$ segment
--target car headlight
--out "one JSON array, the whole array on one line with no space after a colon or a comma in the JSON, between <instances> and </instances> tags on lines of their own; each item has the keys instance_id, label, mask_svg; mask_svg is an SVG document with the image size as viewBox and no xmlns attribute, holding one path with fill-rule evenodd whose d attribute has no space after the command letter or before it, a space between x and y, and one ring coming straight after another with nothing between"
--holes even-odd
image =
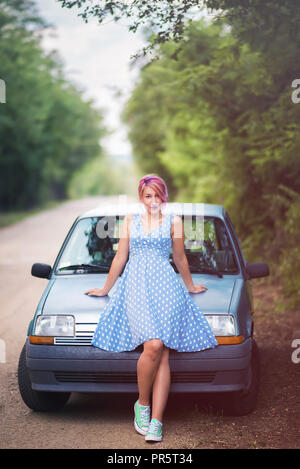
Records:
<instances>
[{"instance_id":1,"label":"car headlight","mask_svg":"<svg viewBox=\"0 0 300 469\"><path fill-rule=\"evenodd\" d=\"M205 315L205 316L209 323L215 336L236 336L235 323L233 316L225 315Z\"/></svg>"},{"instance_id":2,"label":"car headlight","mask_svg":"<svg viewBox=\"0 0 300 469\"><path fill-rule=\"evenodd\" d=\"M68 315L41 315L37 317L35 328L34 336L63 337L70 336L74 337L75 327L75 323L74 316Z\"/></svg>"}]
</instances>

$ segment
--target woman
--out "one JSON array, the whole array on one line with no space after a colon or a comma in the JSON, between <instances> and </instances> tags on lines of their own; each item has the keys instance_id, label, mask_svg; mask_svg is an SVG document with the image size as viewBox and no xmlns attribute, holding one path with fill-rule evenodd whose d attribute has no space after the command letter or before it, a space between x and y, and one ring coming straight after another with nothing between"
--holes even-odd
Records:
<instances>
[{"instance_id":1,"label":"woman","mask_svg":"<svg viewBox=\"0 0 300 469\"><path fill-rule=\"evenodd\" d=\"M190 352L215 347L218 343L204 315L190 297L189 293L199 293L208 290L204 285L194 285L184 250L184 231L181 217L171 214L163 214L162 209L166 203L168 194L165 182L155 174L145 175L140 181L138 188L139 198L145 208L145 214L130 214L125 217L122 226L118 248L110 269L104 288L100 290L96 288L85 292L87 295L100 296L107 295L125 266L125 268L114 294L101 316L92 341L92 345L107 350L119 352L135 349L138 345L143 344L143 350L137 364L137 376L139 396L134 406L134 425L136 430L145 437L145 441L161 441L163 413L167 402L170 384L169 349ZM173 250L173 260L186 286L183 287L169 261L169 254L171 246ZM152 392L152 414L150 419L150 408L151 390Z\"/></svg>"}]
</instances>

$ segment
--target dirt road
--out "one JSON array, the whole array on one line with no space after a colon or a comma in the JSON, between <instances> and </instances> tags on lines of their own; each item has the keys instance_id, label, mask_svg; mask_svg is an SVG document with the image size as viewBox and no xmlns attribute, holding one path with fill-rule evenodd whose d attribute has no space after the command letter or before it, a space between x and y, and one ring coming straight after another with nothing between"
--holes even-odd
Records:
<instances>
[{"instance_id":1,"label":"dirt road","mask_svg":"<svg viewBox=\"0 0 300 469\"><path fill-rule=\"evenodd\" d=\"M47 281L30 275L32 263L39 262L53 264L62 242L76 216L84 211L97 206L105 198L90 198L65 203L58 207L33 216L17 224L0 230L0 346L5 348L5 362L0 364L0 448L98 448L114 449L149 448L143 437L134 431L132 406L137 396L101 396L94 394L73 394L63 411L50 414L34 413L26 407L19 394L16 374L19 355L25 340L28 324L36 308ZM223 416L221 411L213 407L209 399L200 401L195 397L178 397L170 395L165 415L164 440L156 444L155 449L230 448L299 448L300 394L300 364L293 363L291 358L293 350L291 344L300 329L299 311L276 312L273 307L274 295L281 295L279 286L269 286L255 279L252 283L255 303L255 336L261 352L262 374L259 404L256 410L249 416L232 418ZM112 196L104 200L117 201Z\"/></svg>"}]
</instances>

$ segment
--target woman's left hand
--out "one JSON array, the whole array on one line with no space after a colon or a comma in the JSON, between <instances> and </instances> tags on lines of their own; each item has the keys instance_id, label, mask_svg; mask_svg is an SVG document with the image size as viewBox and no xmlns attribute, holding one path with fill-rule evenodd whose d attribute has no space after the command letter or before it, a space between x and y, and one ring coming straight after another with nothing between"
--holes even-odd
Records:
<instances>
[{"instance_id":1,"label":"woman's left hand","mask_svg":"<svg viewBox=\"0 0 300 469\"><path fill-rule=\"evenodd\" d=\"M203 286L205 285L200 284L198 285L193 285L195 286L191 289L189 289L189 292L192 293L198 293L203 292L207 290L207 287Z\"/></svg>"}]
</instances>

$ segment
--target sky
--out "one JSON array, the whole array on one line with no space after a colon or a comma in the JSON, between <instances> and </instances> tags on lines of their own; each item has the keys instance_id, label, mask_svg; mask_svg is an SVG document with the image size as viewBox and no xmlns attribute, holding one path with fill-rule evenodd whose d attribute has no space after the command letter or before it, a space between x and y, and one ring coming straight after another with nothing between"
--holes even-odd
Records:
<instances>
[{"instance_id":1,"label":"sky","mask_svg":"<svg viewBox=\"0 0 300 469\"><path fill-rule=\"evenodd\" d=\"M55 0L35 0L40 16L54 27L46 30L43 34L42 45L45 51L56 50L63 61L64 65L65 76L84 90L83 99L93 99L95 105L104 110L104 125L114 133L100 141L109 154L131 158L131 147L127 137L127 129L120 121L120 113L133 88L139 72L138 67L130 67L131 56L143 48L145 42L141 34L129 32L126 20L116 23L107 18L103 25L97 23L95 19L90 19L88 23L84 22L82 18L77 16L78 10L64 8ZM118 98L115 95L115 89L122 90L122 96Z\"/></svg>"}]
</instances>

